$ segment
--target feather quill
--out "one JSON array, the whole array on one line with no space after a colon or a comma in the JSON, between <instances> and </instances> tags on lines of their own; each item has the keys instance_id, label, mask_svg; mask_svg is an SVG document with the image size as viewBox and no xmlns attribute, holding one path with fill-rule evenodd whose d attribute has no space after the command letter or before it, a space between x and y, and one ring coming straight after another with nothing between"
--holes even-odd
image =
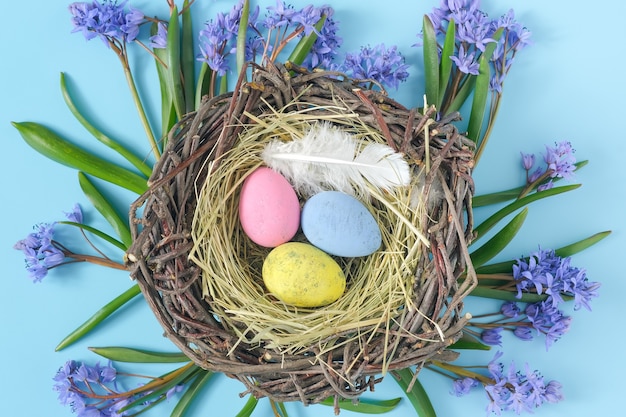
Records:
<instances>
[{"instance_id":1,"label":"feather quill","mask_svg":"<svg viewBox=\"0 0 626 417\"><path fill-rule=\"evenodd\" d=\"M294 138L290 142L274 139L267 144L262 153L262 157L266 165L283 175L301 195L307 197L325 190L338 190L352 195L367 193L368 186L381 190L389 190L396 187L409 185L411 179L409 166L401 153L396 152L389 146L378 143L365 143L358 140L350 133L334 127L328 123L320 123L312 126L301 138Z\"/></svg>"}]
</instances>

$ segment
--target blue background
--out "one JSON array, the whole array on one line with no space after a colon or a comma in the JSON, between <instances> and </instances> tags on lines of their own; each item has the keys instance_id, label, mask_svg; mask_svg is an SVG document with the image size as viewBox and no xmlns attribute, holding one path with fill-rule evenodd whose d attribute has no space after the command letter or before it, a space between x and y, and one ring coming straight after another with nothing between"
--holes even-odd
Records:
<instances>
[{"instance_id":1,"label":"blue background","mask_svg":"<svg viewBox=\"0 0 626 417\"><path fill-rule=\"evenodd\" d=\"M478 194L519 186L525 177L520 165L520 151L538 153L554 141L571 140L579 160L591 161L575 178L584 185L576 191L532 205L524 228L498 260L521 256L541 246L545 248L558 247L604 230L614 230L610 238L574 257L573 264L587 269L590 279L602 282L600 297L593 302L593 312L575 311L571 331L547 353L542 340L522 342L506 337L503 361L527 362L548 378L563 382L566 401L537 409L535 416L623 416L623 377L626 367L623 343L623 299L626 289L622 263L626 246L624 222L626 173L623 168L624 115L623 32L618 23L626 11L626 4L620 0L585 2L530 0L482 1L482 9L495 17L514 7L518 19L533 32L534 45L521 52L507 80L500 115L490 143L475 173ZM3 416L70 416L72 411L58 404L51 380L57 370L68 358L93 362L98 359L86 347L118 345L159 350L173 350L144 302L138 298L87 339L63 351L54 353L54 348L63 337L104 304L132 284L126 274L88 265L73 265L51 272L42 283L32 284L23 268L23 257L11 246L30 232L33 224L60 220L76 201L83 206L87 223L109 230L78 188L76 172L47 160L27 146L9 122L30 120L46 124L76 142L114 161L116 157L93 140L66 109L59 91L59 72L67 72L70 88L93 122L111 135L121 139L142 155L149 151L116 57L99 40L85 41L81 34L72 34L65 1L34 0L15 3L5 9L0 30L0 136L4 150L1 164L2 218L0 253L3 269L0 314L2 325L0 396ZM419 105L422 93L419 48L411 48L421 27L422 15L436 5L435 0L415 2L392 0L366 3L360 0L339 1L334 4L344 40L343 51L352 51L365 44L398 44L410 64L411 79L392 95L408 106ZM486 401L483 391L461 398L451 397L449 381L426 370L421 377L440 416L484 416ZM244 403L237 397L243 387L225 377L216 376L190 415L235 415ZM159 100L153 63L136 47L132 55L137 81L155 124ZM197 1L196 16L198 25L220 11L229 10L232 1ZM290 416L331 416L332 408L288 404ZM132 4L150 15L166 15L166 1L132 0ZM403 395L389 377L368 397L389 398ZM158 376L170 367L120 365L120 369ZM486 363L494 352L464 353L462 363ZM59 228L62 238L74 249L85 248L80 240ZM469 300L468 311L476 312L496 306ZM406 399L391 415L413 415ZM129 204L133 195L113 191L119 204ZM270 415L267 401L262 401L254 415ZM151 416L165 415L172 402L147 414ZM479 219L487 213L478 211Z\"/></svg>"}]
</instances>

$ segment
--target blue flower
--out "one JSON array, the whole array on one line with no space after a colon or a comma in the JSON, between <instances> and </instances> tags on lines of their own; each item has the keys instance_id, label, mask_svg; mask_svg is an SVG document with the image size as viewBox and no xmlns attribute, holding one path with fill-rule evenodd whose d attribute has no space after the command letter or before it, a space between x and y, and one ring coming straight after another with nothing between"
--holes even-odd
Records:
<instances>
[{"instance_id":1,"label":"blue flower","mask_svg":"<svg viewBox=\"0 0 626 417\"><path fill-rule=\"evenodd\" d=\"M157 27L157 33L149 38L151 47L157 49L161 49L166 48L167 44L167 26L162 22L158 22Z\"/></svg>"},{"instance_id":2,"label":"blue flower","mask_svg":"<svg viewBox=\"0 0 626 417\"><path fill-rule=\"evenodd\" d=\"M54 227L54 223L43 223L35 226L35 232L29 234L26 238L19 241L14 245L14 249L21 250L25 256L26 268L34 282L39 282L46 276L49 269L61 264L65 260L65 255L63 251L55 246L53 242Z\"/></svg>"},{"instance_id":3,"label":"blue flower","mask_svg":"<svg viewBox=\"0 0 626 417\"><path fill-rule=\"evenodd\" d=\"M457 66L459 70L464 73L468 74L479 75L479 65L475 58L475 53L473 52L469 54L466 53L464 45L460 45L458 52L458 56L450 56L450 58Z\"/></svg>"},{"instance_id":4,"label":"blue flower","mask_svg":"<svg viewBox=\"0 0 626 417\"><path fill-rule=\"evenodd\" d=\"M561 294L574 295L575 310L581 307L591 310L590 303L591 299L597 297L600 284L589 280L585 270L572 266L570 257L563 258L557 255L554 250L539 250L530 255L528 259L518 259L513 266L513 277L517 280L516 284L518 292L516 297L520 298L522 293L534 288L538 294L544 293L548 295L548 302L556 307L563 302Z\"/></svg>"},{"instance_id":5,"label":"blue flower","mask_svg":"<svg viewBox=\"0 0 626 417\"><path fill-rule=\"evenodd\" d=\"M489 345L495 345L502 346L502 339L501 332L504 330L501 326L496 328L488 329L484 330L481 334L481 340L485 343Z\"/></svg>"},{"instance_id":6,"label":"blue flower","mask_svg":"<svg viewBox=\"0 0 626 417\"><path fill-rule=\"evenodd\" d=\"M340 67L341 70L344 71L356 79L365 80L374 80L385 86L397 88L400 82L405 81L409 75L407 71L408 67L405 63L404 58L395 45L387 49L384 44L380 44L373 47L362 47L359 53L347 53L345 61Z\"/></svg>"},{"instance_id":7,"label":"blue flower","mask_svg":"<svg viewBox=\"0 0 626 417\"><path fill-rule=\"evenodd\" d=\"M106 0L101 3L94 1L90 3L84 2L78 2L70 4L69 11L72 16L71 20L74 26L73 32L82 32L87 40L92 39L99 36L108 47L113 41L124 42L130 42L136 39L139 32L139 26L144 20L144 15L139 10L131 8L129 12L125 10L127 0L118 3L110 0Z\"/></svg>"},{"instance_id":8,"label":"blue flower","mask_svg":"<svg viewBox=\"0 0 626 417\"><path fill-rule=\"evenodd\" d=\"M327 6L321 9L321 13L326 16L326 20L319 34L312 47L310 52L304 60L303 65L308 68L312 69L320 67L326 69L331 68L333 59L337 54L337 52L343 41L337 34L338 30L338 23L332 19L334 11L331 7Z\"/></svg>"},{"instance_id":9,"label":"blue flower","mask_svg":"<svg viewBox=\"0 0 626 417\"><path fill-rule=\"evenodd\" d=\"M500 415L502 411L512 411L519 415L524 411L531 412L535 408L547 402L559 402L563 397L561 391L561 384L556 381L551 381L547 383L537 370L532 371L526 363L524 372L516 369L514 361L510 363L508 371L504 373L504 365L497 361L502 354L499 351L487 367L494 384L486 384L484 388L490 401L487 407L487 413L493 413Z\"/></svg>"},{"instance_id":10,"label":"blue flower","mask_svg":"<svg viewBox=\"0 0 626 417\"><path fill-rule=\"evenodd\" d=\"M453 389L452 394L458 397L463 396L470 392L472 388L479 386L480 384L478 380L474 378L468 377L457 379L453 380Z\"/></svg>"}]
</instances>

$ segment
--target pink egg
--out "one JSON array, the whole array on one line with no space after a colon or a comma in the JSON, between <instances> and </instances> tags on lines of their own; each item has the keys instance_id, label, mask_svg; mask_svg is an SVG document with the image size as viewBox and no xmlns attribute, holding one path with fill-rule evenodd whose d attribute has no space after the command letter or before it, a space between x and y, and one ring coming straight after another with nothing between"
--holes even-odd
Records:
<instances>
[{"instance_id":1,"label":"pink egg","mask_svg":"<svg viewBox=\"0 0 626 417\"><path fill-rule=\"evenodd\" d=\"M261 167L252 172L244 181L240 195L239 206L239 217L242 228L248 237L254 242L262 246L271 248L287 242L295 235L299 227L300 215L300 207L298 198L290 183L280 174L267 167Z\"/></svg>"}]
</instances>

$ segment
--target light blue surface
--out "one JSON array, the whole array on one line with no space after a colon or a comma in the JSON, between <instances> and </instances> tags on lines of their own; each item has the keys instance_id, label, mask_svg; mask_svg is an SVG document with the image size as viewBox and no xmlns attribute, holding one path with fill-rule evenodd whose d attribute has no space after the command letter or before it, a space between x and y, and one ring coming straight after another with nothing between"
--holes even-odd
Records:
<instances>
[{"instance_id":1,"label":"light blue surface","mask_svg":"<svg viewBox=\"0 0 626 417\"><path fill-rule=\"evenodd\" d=\"M587 269L590 279L602 282L601 297L593 302L594 312L576 311L571 331L547 353L541 341L525 343L506 338L504 361L528 362L549 378L563 382L566 401L536 410L537 417L623 416L622 380L626 367L623 345L622 307L626 289L622 263L625 246L626 176L623 166L625 88L621 52L624 31L619 23L626 10L624 1L584 2L532 0L483 1L483 9L495 17L511 7L532 32L535 44L520 55L506 83L500 116L490 144L475 174L478 194L517 186L523 179L518 152L540 152L555 141L571 140L579 158L591 161L576 177L584 186L573 193L532 205L525 227L501 259L523 255L538 247L557 247L609 228L614 233L600 244L574 257L574 264ZM59 72L67 71L70 87L92 119L108 133L125 141L142 155L149 152L116 57L97 40L86 42L80 34L72 34L65 1L55 0L14 1L5 11L0 29L0 135L4 149L1 167L3 228L0 249L4 275L0 319L4 322L1 347L0 414L7 416L69 417L71 411L57 404L51 377L68 358L95 362L97 358L86 346L120 345L165 350L173 349L143 301L137 300L84 341L57 354L53 350L59 341L93 312L131 284L125 274L87 265L73 265L53 272L40 284L32 284L25 273L21 254L10 247L29 233L35 223L57 220L78 201L84 208L87 223L107 228L79 190L75 172L43 158L26 145L8 122L29 120L44 123L77 142L113 159L112 153L96 144L67 111L59 91ZM435 5L435 0L415 2L400 0L372 2L342 0L334 3L345 40L344 51L381 42L400 45L411 65L412 78L394 96L407 105L421 104L419 49L410 47L421 27L421 15ZM487 400L481 392L459 399L452 397L448 380L424 371L422 379L440 416L483 416ZM215 379L193 410L192 416L233 416L242 407L239 384L222 376ZM153 64L137 49L133 55L136 74L150 113L156 116L158 105ZM216 11L227 10L231 2L197 0L198 23L210 18ZM290 417L331 416L333 410L321 406L305 407L289 404ZM132 4L150 14L165 15L166 1L134 0ZM402 395L389 378L368 397L389 398ZM161 366L121 366L125 370L157 375L165 370ZM464 353L464 363L486 363L493 353ZM397 416L412 415L406 400L393 414ZM267 403L263 401L255 416L271 415ZM166 416L167 405L147 414L151 416ZM116 193L120 202L128 204L133 196ZM75 249L83 247L77 238L68 245ZM479 311L475 303L469 302L468 311Z\"/></svg>"}]
</instances>

